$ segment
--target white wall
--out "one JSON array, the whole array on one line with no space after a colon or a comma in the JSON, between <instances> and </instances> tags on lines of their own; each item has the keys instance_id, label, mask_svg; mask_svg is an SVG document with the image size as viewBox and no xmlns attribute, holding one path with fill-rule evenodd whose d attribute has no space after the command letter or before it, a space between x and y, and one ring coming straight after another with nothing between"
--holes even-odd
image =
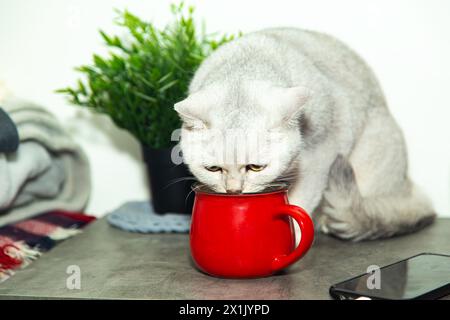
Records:
<instances>
[{"instance_id":1,"label":"white wall","mask_svg":"<svg viewBox=\"0 0 450 320\"><path fill-rule=\"evenodd\" d=\"M209 31L246 32L270 26L295 26L327 32L343 40L361 54L373 68L381 81L393 113L403 128L408 142L412 177L431 196L439 215L450 216L450 34L450 0L387 0L369 1L355 0L275 1L209 0L189 2L196 5L198 16L205 19ZM92 164L94 190L87 212L100 216L127 200L145 198L147 194L138 143L126 133L116 129L105 117L93 116L68 105L62 97L52 92L56 89L73 83L77 77L72 67L89 62L92 52L105 52L97 31L100 27L107 31L117 30L111 23L114 16L113 8L127 8L146 19L151 19L159 24L164 23L170 18L167 1L69 0L0 0L0 81L6 82L16 94L43 104L60 118L87 152Z\"/></svg>"}]
</instances>

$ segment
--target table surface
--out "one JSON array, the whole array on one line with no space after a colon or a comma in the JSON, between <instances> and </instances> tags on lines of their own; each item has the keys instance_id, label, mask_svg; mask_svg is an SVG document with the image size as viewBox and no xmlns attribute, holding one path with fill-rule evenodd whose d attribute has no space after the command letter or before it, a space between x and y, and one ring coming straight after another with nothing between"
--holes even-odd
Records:
<instances>
[{"instance_id":1,"label":"table surface","mask_svg":"<svg viewBox=\"0 0 450 320\"><path fill-rule=\"evenodd\" d=\"M318 234L311 250L304 258L281 274L265 278L246 280L236 280L214 278L197 271L193 265L189 255L188 234L138 234L122 231L110 226L105 219L100 219L86 228L83 233L62 243L26 268L0 285L0 298L35 298L39 299L54 298L147 299L330 299L328 292L330 285L365 272L368 266L373 264L383 266L422 252L430 252L450 254L450 219L438 219L433 225L413 234L385 240L354 243L338 240L334 238ZM67 268L72 265L80 266L81 275L81 289L67 289L66 282L68 277Z\"/></svg>"}]
</instances>

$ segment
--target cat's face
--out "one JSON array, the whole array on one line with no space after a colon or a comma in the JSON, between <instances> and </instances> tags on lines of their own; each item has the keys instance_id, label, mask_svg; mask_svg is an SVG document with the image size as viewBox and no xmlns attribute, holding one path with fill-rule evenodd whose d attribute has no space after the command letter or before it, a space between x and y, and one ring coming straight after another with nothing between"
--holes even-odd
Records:
<instances>
[{"instance_id":1,"label":"cat's face","mask_svg":"<svg viewBox=\"0 0 450 320\"><path fill-rule=\"evenodd\" d=\"M198 180L218 192L259 192L284 180L292 179L290 170L294 168L301 148L301 138L298 120L301 114L302 106L306 98L305 88L274 88L267 85L253 83L234 89L227 87L210 87L192 95L175 106L183 120L181 139L181 147L184 159L190 170Z\"/></svg>"}]
</instances>

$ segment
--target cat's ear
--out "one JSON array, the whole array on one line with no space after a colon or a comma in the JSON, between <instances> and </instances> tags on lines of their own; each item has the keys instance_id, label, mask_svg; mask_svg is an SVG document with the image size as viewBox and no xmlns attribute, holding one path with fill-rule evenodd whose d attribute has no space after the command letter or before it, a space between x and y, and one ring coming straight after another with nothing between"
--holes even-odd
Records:
<instances>
[{"instance_id":1,"label":"cat's ear","mask_svg":"<svg viewBox=\"0 0 450 320\"><path fill-rule=\"evenodd\" d=\"M207 124L204 118L204 112L202 111L201 104L197 101L195 101L195 97L189 97L179 102L174 105L174 108L178 113L183 122L184 129L192 130L203 129L207 127Z\"/></svg>"},{"instance_id":2,"label":"cat's ear","mask_svg":"<svg viewBox=\"0 0 450 320\"><path fill-rule=\"evenodd\" d=\"M298 126L299 121L304 111L304 106L309 99L311 95L311 90L303 86L295 86L297 87L285 88L281 89L280 100L282 111L282 124L289 126Z\"/></svg>"}]
</instances>

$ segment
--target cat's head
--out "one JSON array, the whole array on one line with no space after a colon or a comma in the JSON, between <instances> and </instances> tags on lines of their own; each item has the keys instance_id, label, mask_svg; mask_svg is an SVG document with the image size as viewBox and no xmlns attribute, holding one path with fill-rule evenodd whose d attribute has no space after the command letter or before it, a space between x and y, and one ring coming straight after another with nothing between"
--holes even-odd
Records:
<instances>
[{"instance_id":1,"label":"cat's head","mask_svg":"<svg viewBox=\"0 0 450 320\"><path fill-rule=\"evenodd\" d=\"M282 180L289 180L296 163L302 143L299 127L304 105L310 92L303 87L281 88L258 82L229 85L211 85L206 88L192 94L186 99L176 104L175 108L183 121L181 136L181 148L185 162L198 180L218 192L258 192L276 184Z\"/></svg>"}]
</instances>

